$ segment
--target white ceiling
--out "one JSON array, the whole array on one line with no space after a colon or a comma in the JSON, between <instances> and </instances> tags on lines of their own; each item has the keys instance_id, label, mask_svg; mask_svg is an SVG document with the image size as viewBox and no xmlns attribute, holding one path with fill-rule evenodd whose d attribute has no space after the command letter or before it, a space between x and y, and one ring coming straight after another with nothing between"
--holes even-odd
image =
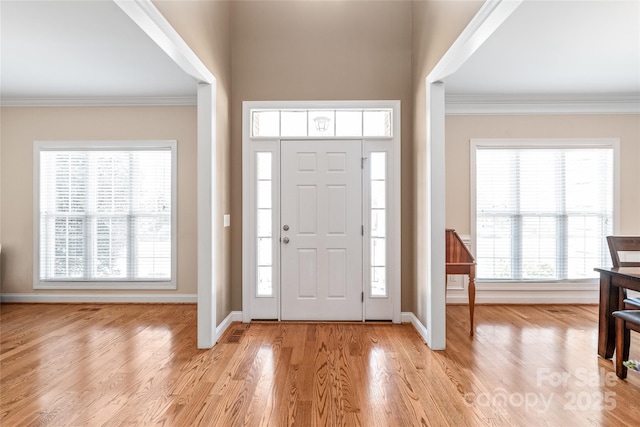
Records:
<instances>
[{"instance_id":1,"label":"white ceiling","mask_svg":"<svg viewBox=\"0 0 640 427\"><path fill-rule=\"evenodd\" d=\"M616 1L547 1L525 0L506 21L455 74L445 80L447 94L462 95L507 95L512 94L527 95L574 95L579 94L602 95L640 95L640 0Z\"/></svg>"},{"instance_id":2,"label":"white ceiling","mask_svg":"<svg viewBox=\"0 0 640 427\"><path fill-rule=\"evenodd\" d=\"M0 99L5 106L15 100L29 100L46 104L47 100L74 99L159 98L194 99L197 85L110 0L89 1L12 1L0 0L1 55ZM551 1L526 0L457 73L446 79L447 95L517 95L521 97L547 95L561 96L581 94L600 95L640 95L640 0L616 1L612 0L590 1L557 0Z\"/></svg>"},{"instance_id":3,"label":"white ceiling","mask_svg":"<svg viewBox=\"0 0 640 427\"><path fill-rule=\"evenodd\" d=\"M1 57L0 96L4 105L12 100L30 98L46 104L46 99L155 98L194 98L197 88L194 79L186 74L112 1L10 1L1 0L0 5Z\"/></svg>"}]
</instances>

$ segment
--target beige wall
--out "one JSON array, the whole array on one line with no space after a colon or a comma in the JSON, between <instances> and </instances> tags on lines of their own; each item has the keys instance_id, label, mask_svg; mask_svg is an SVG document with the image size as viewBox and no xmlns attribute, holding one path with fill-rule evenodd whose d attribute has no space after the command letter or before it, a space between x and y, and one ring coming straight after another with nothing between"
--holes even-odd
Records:
<instances>
[{"instance_id":1,"label":"beige wall","mask_svg":"<svg viewBox=\"0 0 640 427\"><path fill-rule=\"evenodd\" d=\"M178 150L178 244L177 291L160 291L161 293L196 294L196 172L193 166L196 160L196 107L111 107L1 108L0 141L2 153L0 174L2 206L0 229L0 241L2 245L2 284L1 293L33 293L33 142L37 140L177 140ZM39 291L39 293L64 293L69 291Z\"/></svg>"},{"instance_id":2,"label":"beige wall","mask_svg":"<svg viewBox=\"0 0 640 427\"><path fill-rule=\"evenodd\" d=\"M455 229L464 235L470 232L470 139L475 138L620 138L620 234L640 234L640 149L640 115L501 115L497 116L475 115L471 116L451 115L446 117L446 226Z\"/></svg>"},{"instance_id":3,"label":"beige wall","mask_svg":"<svg viewBox=\"0 0 640 427\"><path fill-rule=\"evenodd\" d=\"M238 224L232 230L232 305L234 310L242 310L241 222L242 214L241 194L242 182L241 157L241 121L242 101L271 100L369 100L373 99L400 100L402 111L402 221L403 293L411 294L412 224L411 193L412 168L411 89L411 1L317 1L269 2L239 1L232 4L233 27L232 32L232 136L231 161L232 223ZM403 310L412 308L403 306Z\"/></svg>"},{"instance_id":4,"label":"beige wall","mask_svg":"<svg viewBox=\"0 0 640 427\"><path fill-rule=\"evenodd\" d=\"M231 212L231 171L233 167L230 156L231 142L230 111L231 71L231 28L230 1L154 1L155 5L216 78L216 94L217 186L216 191L218 204L214 222L218 238L216 245L217 263L214 267L217 286L216 293L216 323L220 324L232 309L232 297L230 267L232 259L230 255L232 233L232 229L241 227L241 216L232 217L231 228L223 228L223 215ZM196 160L190 167L195 170Z\"/></svg>"},{"instance_id":5,"label":"beige wall","mask_svg":"<svg viewBox=\"0 0 640 427\"><path fill-rule=\"evenodd\" d=\"M2 136L1 138L3 110L4 109L0 108L0 246L2 243L2 208L3 204L2 195L2 170L1 165L2 167ZM2 259L1 246L0 248L0 294L1 292L1 287L3 274L2 271Z\"/></svg>"},{"instance_id":6,"label":"beige wall","mask_svg":"<svg viewBox=\"0 0 640 427\"><path fill-rule=\"evenodd\" d=\"M411 26L412 30L412 86L413 118L412 177L411 195L405 205L414 212L411 221L411 238L409 242L403 240L403 247L411 244L412 263L408 266L411 270L411 284L403 286L403 298L402 311L412 311L426 326L426 279L427 275L426 264L426 156L426 89L425 78L481 7L483 1L414 1L413 6Z\"/></svg>"}]
</instances>

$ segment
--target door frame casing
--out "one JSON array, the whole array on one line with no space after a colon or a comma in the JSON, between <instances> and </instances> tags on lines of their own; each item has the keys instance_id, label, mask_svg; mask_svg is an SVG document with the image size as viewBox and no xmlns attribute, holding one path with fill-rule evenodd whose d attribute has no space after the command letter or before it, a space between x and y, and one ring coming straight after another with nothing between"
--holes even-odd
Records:
<instances>
[{"instance_id":1,"label":"door frame casing","mask_svg":"<svg viewBox=\"0 0 640 427\"><path fill-rule=\"evenodd\" d=\"M253 306L256 278L256 245L257 233L255 227L256 189L254 163L255 152L268 151L274 156L272 161L273 191L272 197L273 215L278 218L273 225L279 225L280 191L280 140L363 140L363 157L370 151L386 151L388 180L387 191L388 218L387 223L387 281L389 292L387 297L390 301L391 309L390 318L395 323L401 323L401 229L400 225L401 213L401 170L400 166L401 148L400 101L243 101L242 139L243 185L242 205L242 260L243 264L242 295L242 322L249 322L253 319L265 318L260 308ZM251 111L256 110L371 109L388 109L392 110L392 137L326 137L252 137L251 132ZM279 243L275 243L280 237L279 227L273 226L273 295L270 303L275 304L269 310L277 313L277 320L280 320L280 274ZM374 306L376 301L365 292L363 313L366 313L367 305ZM365 273L370 265L369 252L363 250L363 269ZM367 187L369 180L363 176L363 205L368 194ZM365 228L365 241L368 236L368 219L363 211L363 224ZM366 292L364 282L369 274L363 274L363 288ZM368 172L366 164L363 171Z\"/></svg>"}]
</instances>

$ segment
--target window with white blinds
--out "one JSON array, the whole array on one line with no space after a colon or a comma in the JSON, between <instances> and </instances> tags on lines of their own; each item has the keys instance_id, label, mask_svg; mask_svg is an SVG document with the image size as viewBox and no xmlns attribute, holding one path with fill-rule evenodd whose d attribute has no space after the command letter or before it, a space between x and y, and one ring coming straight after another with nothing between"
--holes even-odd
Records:
<instances>
[{"instance_id":1,"label":"window with white blinds","mask_svg":"<svg viewBox=\"0 0 640 427\"><path fill-rule=\"evenodd\" d=\"M594 268L609 264L609 255L605 237L613 233L614 207L614 142L548 141L538 143L481 141L472 141L472 156L475 160L475 211L475 234L477 273L478 279L517 280L550 280L583 279L595 277Z\"/></svg>"},{"instance_id":2,"label":"window with white blinds","mask_svg":"<svg viewBox=\"0 0 640 427\"><path fill-rule=\"evenodd\" d=\"M39 165L36 192L38 202L37 213L39 283L53 287L62 282L78 287L83 282L94 288L98 282L110 287L117 283L130 283L131 287L160 288L174 287L175 235L175 141L164 142L60 143L36 142L36 161Z\"/></svg>"}]
</instances>

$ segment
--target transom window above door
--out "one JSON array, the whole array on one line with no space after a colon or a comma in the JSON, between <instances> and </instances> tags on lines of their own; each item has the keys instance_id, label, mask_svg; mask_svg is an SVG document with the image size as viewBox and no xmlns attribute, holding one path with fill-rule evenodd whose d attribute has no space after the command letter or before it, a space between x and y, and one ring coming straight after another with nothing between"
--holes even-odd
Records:
<instances>
[{"instance_id":1,"label":"transom window above door","mask_svg":"<svg viewBox=\"0 0 640 427\"><path fill-rule=\"evenodd\" d=\"M392 109L378 109L329 109L309 110L301 109L291 110L280 109L252 110L251 121L252 137L367 137L391 137L393 128L392 119Z\"/></svg>"}]
</instances>

